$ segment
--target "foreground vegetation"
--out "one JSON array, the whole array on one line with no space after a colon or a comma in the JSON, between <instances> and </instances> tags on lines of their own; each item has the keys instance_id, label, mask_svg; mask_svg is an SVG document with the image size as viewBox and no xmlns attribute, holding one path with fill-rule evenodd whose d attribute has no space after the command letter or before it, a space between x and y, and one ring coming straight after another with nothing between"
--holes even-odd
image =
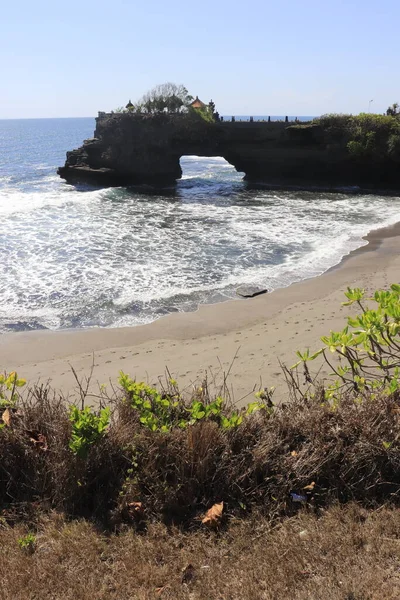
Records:
<instances>
[{"instance_id":1,"label":"foreground vegetation","mask_svg":"<svg viewBox=\"0 0 400 600\"><path fill-rule=\"evenodd\" d=\"M386 508L368 512L355 505L324 510L319 517L304 511L275 527L264 517L254 514L245 520L232 518L229 530L223 533L184 532L161 524L150 524L145 535L139 535L129 528L116 535L106 535L87 521L69 521L59 514L42 515L35 523L35 551L22 550L16 540L26 535L28 525L0 526L0 571L2 600L50 599L65 600L154 600L158 598L174 600L397 600L400 594L400 554L399 549L400 527L399 511Z\"/></svg>"},{"instance_id":2,"label":"foreground vegetation","mask_svg":"<svg viewBox=\"0 0 400 600\"><path fill-rule=\"evenodd\" d=\"M216 503L224 502L224 515L244 516L256 508L269 518L293 514L301 504L324 507L333 502L355 500L367 507L390 501L396 502L400 491L399 405L396 394L365 397L359 404L350 393L344 394L339 405L334 408L320 399L293 401L272 409L261 409L243 417L243 423L225 429L211 416L184 427L172 427L169 431L153 430L142 423L139 411L121 398L115 402L107 425L104 411L98 416L88 408L68 410L63 401L49 396L47 390L41 388L34 391L27 402L5 419L9 422L0 432L0 506L6 509L37 502L73 516L92 518L111 530L126 522L135 522L138 517L193 527L200 526L200 517Z\"/></svg>"},{"instance_id":3,"label":"foreground vegetation","mask_svg":"<svg viewBox=\"0 0 400 600\"><path fill-rule=\"evenodd\" d=\"M38 597L39 589L60 585L59 592L40 597L75 598L148 598L160 596L174 598L299 598L322 597L358 600L398 597L400 589L399 562L400 426L400 285L388 289L367 300L362 290L347 290L347 303L359 307L344 329L322 339L324 345L318 352L298 351L299 363L285 372L289 388L289 401L275 407L271 390L261 390L250 405L240 410L222 396L213 397L206 383L184 398L174 380L168 379L165 389L155 389L120 373L121 392L105 406L96 410L86 406L83 387L81 406L69 406L47 387L32 388L27 396L19 394L26 382L15 373L1 377L0 474L0 530L2 597ZM322 358L332 367L333 382L314 382L309 363ZM26 596L27 578L34 568L38 581ZM81 585L75 575L77 569L86 575Z\"/></svg>"}]
</instances>

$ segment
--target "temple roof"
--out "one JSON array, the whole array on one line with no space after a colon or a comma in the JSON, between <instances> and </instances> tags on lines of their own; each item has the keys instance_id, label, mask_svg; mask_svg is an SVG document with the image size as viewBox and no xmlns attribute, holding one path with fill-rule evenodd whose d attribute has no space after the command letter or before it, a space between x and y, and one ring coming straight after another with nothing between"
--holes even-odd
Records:
<instances>
[{"instance_id":1,"label":"temple roof","mask_svg":"<svg viewBox=\"0 0 400 600\"><path fill-rule=\"evenodd\" d=\"M195 99L190 105L193 108L205 108L207 105L201 101L198 97L197 95Z\"/></svg>"}]
</instances>

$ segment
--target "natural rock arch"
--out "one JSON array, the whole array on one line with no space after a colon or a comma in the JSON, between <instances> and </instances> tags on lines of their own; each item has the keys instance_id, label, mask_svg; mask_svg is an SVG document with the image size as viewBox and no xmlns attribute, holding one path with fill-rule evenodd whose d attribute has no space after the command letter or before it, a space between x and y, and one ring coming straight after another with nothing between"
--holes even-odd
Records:
<instances>
[{"instance_id":1,"label":"natural rock arch","mask_svg":"<svg viewBox=\"0 0 400 600\"><path fill-rule=\"evenodd\" d=\"M284 122L225 122L209 123L194 115L110 113L98 113L94 138L85 141L82 147L67 153L66 164L58 170L59 175L70 182L84 181L103 186L139 184L143 183L171 185L183 175L179 159L186 154L212 157L221 156L239 172L244 172L247 180L275 185L308 187L319 185L329 189L343 185L376 186L400 186L400 173L396 164L387 160L385 165L365 157L361 162L348 154L346 139L332 145L326 131L314 123L290 125Z\"/></svg>"}]
</instances>

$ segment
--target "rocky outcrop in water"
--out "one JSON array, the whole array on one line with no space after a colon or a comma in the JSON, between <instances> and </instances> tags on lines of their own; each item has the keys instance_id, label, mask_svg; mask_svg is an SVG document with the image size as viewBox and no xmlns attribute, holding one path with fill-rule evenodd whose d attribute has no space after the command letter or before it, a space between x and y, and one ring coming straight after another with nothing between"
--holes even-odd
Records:
<instances>
[{"instance_id":1,"label":"rocky outcrop in water","mask_svg":"<svg viewBox=\"0 0 400 600\"><path fill-rule=\"evenodd\" d=\"M363 188L400 188L400 163L385 156L361 154L354 156L348 151L348 139L343 133L335 136L322 125L313 123L292 125L282 122L225 122L209 123L194 115L99 113L93 138L85 141L80 148L68 152L65 165L57 170L60 176L70 182L85 182L103 186L116 186L136 184L152 184L171 185L182 176L179 159L185 155L222 156L250 181L285 187L294 186L304 187L321 186L328 189L343 186L359 186Z\"/></svg>"}]
</instances>

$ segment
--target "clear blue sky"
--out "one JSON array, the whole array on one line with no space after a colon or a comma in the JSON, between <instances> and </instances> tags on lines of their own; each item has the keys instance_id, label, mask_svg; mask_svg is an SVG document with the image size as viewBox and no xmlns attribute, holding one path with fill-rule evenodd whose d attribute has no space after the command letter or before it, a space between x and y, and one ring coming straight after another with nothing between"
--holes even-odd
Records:
<instances>
[{"instance_id":1,"label":"clear blue sky","mask_svg":"<svg viewBox=\"0 0 400 600\"><path fill-rule=\"evenodd\" d=\"M368 110L369 100L374 99L370 111L384 112L389 104L400 100L400 56L399 39L400 5L398 0L379 2L368 0L289 0L285 2L250 0L246 2L198 0L139 1L68 0L61 2L38 0L15 0L3 3L0 18L0 53L1 59L0 118L94 116L98 110L110 110L137 98L154 85L168 81L185 84L191 93L206 101L212 98L221 114L314 115L329 112L360 112Z\"/></svg>"}]
</instances>

